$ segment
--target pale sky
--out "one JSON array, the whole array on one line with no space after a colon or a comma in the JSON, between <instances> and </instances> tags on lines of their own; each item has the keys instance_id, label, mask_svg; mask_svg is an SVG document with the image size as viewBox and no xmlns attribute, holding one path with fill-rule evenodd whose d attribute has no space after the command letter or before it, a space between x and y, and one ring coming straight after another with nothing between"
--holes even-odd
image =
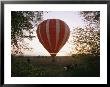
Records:
<instances>
[{"instance_id":1,"label":"pale sky","mask_svg":"<svg viewBox=\"0 0 110 87\"><path fill-rule=\"evenodd\" d=\"M44 14L43 18L44 20L49 19L59 19L65 21L68 26L69 26L70 30L70 36L67 43L65 44L62 48L58 53L56 56L70 56L71 54L70 53L72 49L72 48L76 47L73 45L68 43L69 42L71 41L72 37L71 36L71 32L74 26L75 27L84 27L85 25L83 19L82 21L82 17L80 17L79 12L75 11L49 11L49 12ZM35 39L34 37L32 41L29 41L29 47L31 47L34 49L31 51L25 51L24 55L29 55L36 56L40 55L41 56L50 56L49 52L45 49L39 41L36 34L36 32L34 32L34 34L36 37ZM33 28L36 30L37 28L38 27ZM73 54L75 53L74 51Z\"/></svg>"}]
</instances>

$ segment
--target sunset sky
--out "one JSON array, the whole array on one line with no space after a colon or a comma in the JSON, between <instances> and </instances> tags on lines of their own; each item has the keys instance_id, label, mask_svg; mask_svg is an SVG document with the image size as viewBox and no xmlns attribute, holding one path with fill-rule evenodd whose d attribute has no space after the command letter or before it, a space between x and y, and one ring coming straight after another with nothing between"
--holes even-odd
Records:
<instances>
[{"instance_id":1,"label":"sunset sky","mask_svg":"<svg viewBox=\"0 0 110 87\"><path fill-rule=\"evenodd\" d=\"M83 20L81 19L84 19L80 16L79 12L75 11L48 11L48 13L44 13L43 18L44 20L49 19L59 19L65 21L68 26L69 26L70 30L70 36L68 40L68 41L62 48L58 53L57 56L68 56L72 54L70 53L75 46L69 43L68 42L70 42L72 40L71 33L72 29L74 29L74 27L84 27L85 25ZM30 41L27 39L24 40L27 42L29 42L29 47L34 48L30 51L24 51L24 55L29 55L36 56L40 55L38 56L50 56L49 52L45 49L39 41L36 34L36 32L34 32L34 34L36 37L35 39L34 37L32 41ZM35 31L37 30L37 26L33 28L35 29ZM75 53L74 51L73 54Z\"/></svg>"}]
</instances>

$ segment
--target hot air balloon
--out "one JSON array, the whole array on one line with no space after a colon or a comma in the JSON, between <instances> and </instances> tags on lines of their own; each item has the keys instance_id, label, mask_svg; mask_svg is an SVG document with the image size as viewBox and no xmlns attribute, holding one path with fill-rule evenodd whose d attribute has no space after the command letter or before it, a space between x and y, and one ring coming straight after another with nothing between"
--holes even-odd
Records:
<instances>
[{"instance_id":1,"label":"hot air balloon","mask_svg":"<svg viewBox=\"0 0 110 87\"><path fill-rule=\"evenodd\" d=\"M39 40L40 42L44 47L50 54L52 57L55 57L56 55L64 45L68 39L70 34L70 31L68 26L64 21L57 19L49 19L45 20L39 24L36 32Z\"/></svg>"}]
</instances>

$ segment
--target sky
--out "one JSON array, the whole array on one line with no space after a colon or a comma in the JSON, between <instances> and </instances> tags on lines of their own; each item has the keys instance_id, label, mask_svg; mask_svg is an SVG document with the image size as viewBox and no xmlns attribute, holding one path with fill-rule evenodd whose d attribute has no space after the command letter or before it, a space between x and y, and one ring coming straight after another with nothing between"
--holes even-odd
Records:
<instances>
[{"instance_id":1,"label":"sky","mask_svg":"<svg viewBox=\"0 0 110 87\"><path fill-rule=\"evenodd\" d=\"M69 26L70 30L70 35L68 40L64 46L62 48L57 54L57 56L69 56L73 54L75 54L75 52L71 53L70 53L74 48L75 46L73 44L67 43L70 42L72 40L72 36L71 35L72 29L74 29L76 27L84 27L85 25L84 21L81 19L83 19L79 14L79 12L75 11L48 11L48 13L44 13L43 18L44 20L49 19L58 19L62 20ZM34 35L37 37L32 39L34 40L28 41L30 40L26 39L25 38L26 42L29 42L29 47L34 48L30 51L26 51L25 50L24 55L37 56L50 56L49 52L45 49L39 41L37 36L35 31L34 34ZM35 29L36 30L37 30L37 26L33 28Z\"/></svg>"}]
</instances>

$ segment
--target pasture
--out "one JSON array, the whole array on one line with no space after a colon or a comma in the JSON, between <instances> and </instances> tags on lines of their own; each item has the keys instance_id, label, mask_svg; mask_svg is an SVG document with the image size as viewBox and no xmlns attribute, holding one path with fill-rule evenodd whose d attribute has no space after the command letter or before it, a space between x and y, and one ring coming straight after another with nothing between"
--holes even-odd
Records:
<instances>
[{"instance_id":1,"label":"pasture","mask_svg":"<svg viewBox=\"0 0 110 87\"><path fill-rule=\"evenodd\" d=\"M53 58L49 56L11 56L11 76L14 77L99 77L100 75L100 56L86 55L75 55L71 56L59 56L55 57L54 61L53 62Z\"/></svg>"}]
</instances>

